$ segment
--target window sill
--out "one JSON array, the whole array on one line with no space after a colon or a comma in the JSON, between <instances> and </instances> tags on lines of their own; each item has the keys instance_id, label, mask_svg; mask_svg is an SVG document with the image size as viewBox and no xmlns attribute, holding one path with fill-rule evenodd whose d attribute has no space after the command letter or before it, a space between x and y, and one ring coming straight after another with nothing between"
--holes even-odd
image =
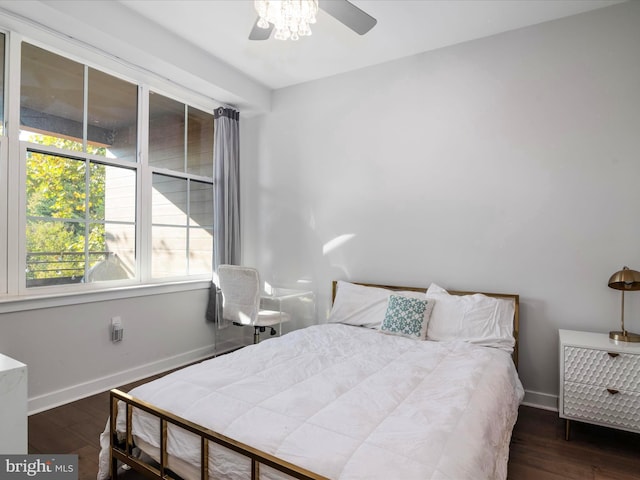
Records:
<instances>
[{"instance_id":1,"label":"window sill","mask_svg":"<svg viewBox=\"0 0 640 480\"><path fill-rule=\"evenodd\" d=\"M211 280L200 280L196 281L187 281L119 287L95 291L49 294L25 296L8 296L0 297L0 314L7 313L40 309L73 305L96 302L155 295L202 289L208 289L211 284Z\"/></svg>"}]
</instances>

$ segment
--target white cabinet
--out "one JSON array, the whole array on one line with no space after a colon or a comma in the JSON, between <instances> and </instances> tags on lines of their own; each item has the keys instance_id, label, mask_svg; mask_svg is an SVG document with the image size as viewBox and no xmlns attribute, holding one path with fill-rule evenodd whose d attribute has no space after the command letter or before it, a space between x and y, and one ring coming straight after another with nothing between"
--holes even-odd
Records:
<instances>
[{"instance_id":1,"label":"white cabinet","mask_svg":"<svg viewBox=\"0 0 640 480\"><path fill-rule=\"evenodd\" d=\"M640 343L615 342L604 334L565 330L560 330L560 368L559 413L560 417L566 419L566 438L569 438L570 419L640 433Z\"/></svg>"},{"instance_id":2,"label":"white cabinet","mask_svg":"<svg viewBox=\"0 0 640 480\"><path fill-rule=\"evenodd\" d=\"M4 355L0 354L0 454L28 454L28 448L27 433L28 429L27 416L27 366L24 364Z\"/></svg>"}]
</instances>

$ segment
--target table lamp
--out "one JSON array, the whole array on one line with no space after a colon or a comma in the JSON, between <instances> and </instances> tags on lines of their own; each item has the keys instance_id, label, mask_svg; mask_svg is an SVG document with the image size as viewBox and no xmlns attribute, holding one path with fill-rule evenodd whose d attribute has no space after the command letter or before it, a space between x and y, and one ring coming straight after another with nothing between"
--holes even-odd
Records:
<instances>
[{"instance_id":1,"label":"table lamp","mask_svg":"<svg viewBox=\"0 0 640 480\"><path fill-rule=\"evenodd\" d=\"M628 342L640 342L640 335L626 331L624 323L624 297L625 291L635 291L640 290L640 272L632 270L625 266L624 265L623 269L613 274L610 278L608 284L609 287L621 291L622 295L621 300L621 331L611 331L609 335L610 338L617 341Z\"/></svg>"}]
</instances>

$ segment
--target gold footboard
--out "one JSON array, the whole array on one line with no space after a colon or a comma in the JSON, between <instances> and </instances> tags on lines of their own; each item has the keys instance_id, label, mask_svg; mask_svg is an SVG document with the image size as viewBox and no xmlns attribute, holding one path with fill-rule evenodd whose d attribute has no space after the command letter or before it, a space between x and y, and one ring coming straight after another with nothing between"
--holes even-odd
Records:
<instances>
[{"instance_id":1,"label":"gold footboard","mask_svg":"<svg viewBox=\"0 0 640 480\"><path fill-rule=\"evenodd\" d=\"M167 432L168 424L175 425L200 437L200 480L207 480L209 467L209 442L213 442L245 456L251 460L251 480L260 480L260 465L266 465L299 480L330 480L325 477L314 473L218 433L191 422L169 412L149 404L121 391L115 389L110 391L110 443L111 479L118 480L117 466L119 461L152 478L163 479L172 479L172 473L167 467L168 462L167 443ZM146 412L158 418L160 425L160 453L159 466L152 465L133 455L134 443L132 429L132 420L134 407ZM126 429L123 441L119 440L116 426L119 401L124 402L126 409Z\"/></svg>"}]
</instances>

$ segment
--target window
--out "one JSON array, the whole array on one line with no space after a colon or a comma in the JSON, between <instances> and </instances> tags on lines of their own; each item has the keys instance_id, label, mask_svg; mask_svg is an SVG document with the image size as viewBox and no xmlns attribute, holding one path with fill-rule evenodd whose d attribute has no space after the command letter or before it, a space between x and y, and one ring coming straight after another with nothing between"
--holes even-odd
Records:
<instances>
[{"instance_id":1,"label":"window","mask_svg":"<svg viewBox=\"0 0 640 480\"><path fill-rule=\"evenodd\" d=\"M149 98L149 164L152 168L152 277L157 278L210 273L212 269L213 245L213 115L152 92Z\"/></svg>"},{"instance_id":2,"label":"window","mask_svg":"<svg viewBox=\"0 0 640 480\"><path fill-rule=\"evenodd\" d=\"M12 291L22 294L53 291L70 292L92 288L211 277L213 256L213 115L191 105L149 90L147 86L128 81L26 42L19 44L20 60L20 86L18 151L9 153L21 166L18 203L20 237L11 253L7 239L0 240L1 251L18 258L5 287L0 281L0 293ZM5 183L6 165L0 162L0 179ZM0 222L9 224L7 212L0 212ZM5 256L0 267L7 272Z\"/></svg>"},{"instance_id":3,"label":"window","mask_svg":"<svg viewBox=\"0 0 640 480\"><path fill-rule=\"evenodd\" d=\"M137 86L29 44L23 42L22 55L20 120L20 138L25 144L26 197L25 256L25 284L26 288L74 283L131 279L136 277L136 214L137 90Z\"/></svg>"},{"instance_id":4,"label":"window","mask_svg":"<svg viewBox=\"0 0 640 480\"><path fill-rule=\"evenodd\" d=\"M83 158L57 155L31 149L27 151L26 220L26 287L107 280L117 280L135 277L135 170L106 165Z\"/></svg>"}]
</instances>

